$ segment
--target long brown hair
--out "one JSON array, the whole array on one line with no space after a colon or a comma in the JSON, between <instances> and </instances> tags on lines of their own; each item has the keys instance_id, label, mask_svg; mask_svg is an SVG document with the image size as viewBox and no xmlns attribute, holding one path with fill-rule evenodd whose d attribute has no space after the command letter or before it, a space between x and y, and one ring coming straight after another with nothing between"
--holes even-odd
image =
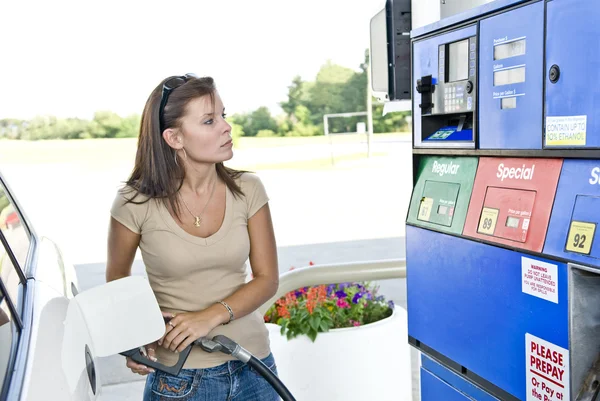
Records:
<instances>
[{"instance_id":1,"label":"long brown hair","mask_svg":"<svg viewBox=\"0 0 600 401\"><path fill-rule=\"evenodd\" d=\"M177 194L182 185L185 174L185 169L182 162L176 162L177 155L175 149L171 148L162 137L162 130L169 128L181 128L181 119L185 113L187 104L192 100L205 96L210 96L213 104L216 88L212 77L192 78L172 91L164 108L163 119L164 126L161 131L159 119L159 110L163 85L170 77L162 81L151 93L146 103L142 116L137 150L134 168L126 183L135 193L127 202L141 204L153 199L160 199L180 218L180 206ZM221 161L216 166L216 171L219 178L224 181L228 188L237 197L245 195L235 180L244 172L225 167ZM132 201L139 195L143 195L148 198L140 202Z\"/></svg>"}]
</instances>

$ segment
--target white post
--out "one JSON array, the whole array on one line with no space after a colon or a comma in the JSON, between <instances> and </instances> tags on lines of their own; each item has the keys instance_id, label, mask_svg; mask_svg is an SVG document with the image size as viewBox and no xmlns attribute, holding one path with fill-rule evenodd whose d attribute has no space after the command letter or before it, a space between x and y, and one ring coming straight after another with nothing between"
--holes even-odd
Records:
<instances>
[{"instance_id":1,"label":"white post","mask_svg":"<svg viewBox=\"0 0 600 401\"><path fill-rule=\"evenodd\" d=\"M367 66L367 76L368 80L367 87L367 127L368 125L367 134L367 157L370 158L371 156L371 138L373 134L373 127L372 104L372 97L371 76L371 72L370 61Z\"/></svg>"}]
</instances>

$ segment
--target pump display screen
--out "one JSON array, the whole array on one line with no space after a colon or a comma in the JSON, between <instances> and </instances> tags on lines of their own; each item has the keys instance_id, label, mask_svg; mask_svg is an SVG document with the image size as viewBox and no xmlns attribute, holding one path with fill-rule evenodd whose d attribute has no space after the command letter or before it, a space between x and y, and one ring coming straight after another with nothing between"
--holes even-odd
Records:
<instances>
[{"instance_id":1,"label":"pump display screen","mask_svg":"<svg viewBox=\"0 0 600 401\"><path fill-rule=\"evenodd\" d=\"M520 219L515 217L509 216L508 217L506 222L506 226L512 228L519 228L519 225Z\"/></svg>"},{"instance_id":2,"label":"pump display screen","mask_svg":"<svg viewBox=\"0 0 600 401\"><path fill-rule=\"evenodd\" d=\"M466 39L461 41L452 43L448 45L448 82L452 82L469 79L469 40Z\"/></svg>"},{"instance_id":3,"label":"pump display screen","mask_svg":"<svg viewBox=\"0 0 600 401\"><path fill-rule=\"evenodd\" d=\"M506 69L494 72L494 86L499 86L503 85L514 84L524 82L526 77L525 72L526 71L525 67L519 67L515 68Z\"/></svg>"},{"instance_id":4,"label":"pump display screen","mask_svg":"<svg viewBox=\"0 0 600 401\"><path fill-rule=\"evenodd\" d=\"M517 56L524 55L526 52L526 39L521 39L507 43L496 45L494 48L494 60L499 60Z\"/></svg>"}]
</instances>

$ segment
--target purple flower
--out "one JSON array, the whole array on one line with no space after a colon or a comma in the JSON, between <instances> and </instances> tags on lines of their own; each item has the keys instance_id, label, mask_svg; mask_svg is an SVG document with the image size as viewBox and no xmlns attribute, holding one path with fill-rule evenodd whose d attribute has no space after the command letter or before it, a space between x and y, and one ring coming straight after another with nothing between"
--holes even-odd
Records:
<instances>
[{"instance_id":1,"label":"purple flower","mask_svg":"<svg viewBox=\"0 0 600 401\"><path fill-rule=\"evenodd\" d=\"M367 291L366 293L366 297L364 297L368 300L373 300L373 297L371 292Z\"/></svg>"},{"instance_id":2,"label":"purple flower","mask_svg":"<svg viewBox=\"0 0 600 401\"><path fill-rule=\"evenodd\" d=\"M339 286L340 290L344 290L345 289L351 285L351 283L343 283L339 284Z\"/></svg>"},{"instance_id":3,"label":"purple flower","mask_svg":"<svg viewBox=\"0 0 600 401\"><path fill-rule=\"evenodd\" d=\"M295 296L298 298L300 298L303 294L304 293L298 290L295 291Z\"/></svg>"},{"instance_id":4,"label":"purple flower","mask_svg":"<svg viewBox=\"0 0 600 401\"><path fill-rule=\"evenodd\" d=\"M339 298L346 298L347 296L347 294L342 290L340 290L335 293L335 295Z\"/></svg>"},{"instance_id":5,"label":"purple flower","mask_svg":"<svg viewBox=\"0 0 600 401\"><path fill-rule=\"evenodd\" d=\"M327 296L330 296L334 291L336 287L336 285L335 284L331 284L327 286Z\"/></svg>"},{"instance_id":6,"label":"purple flower","mask_svg":"<svg viewBox=\"0 0 600 401\"><path fill-rule=\"evenodd\" d=\"M359 292L355 294L352 300L353 303L356 304L357 304L359 300L363 297L364 293L365 292Z\"/></svg>"},{"instance_id":7,"label":"purple flower","mask_svg":"<svg viewBox=\"0 0 600 401\"><path fill-rule=\"evenodd\" d=\"M388 303L388 305L390 309L394 309L394 303L391 299Z\"/></svg>"},{"instance_id":8,"label":"purple flower","mask_svg":"<svg viewBox=\"0 0 600 401\"><path fill-rule=\"evenodd\" d=\"M375 299L375 301L379 302L384 301L384 296L382 295L378 296Z\"/></svg>"}]
</instances>

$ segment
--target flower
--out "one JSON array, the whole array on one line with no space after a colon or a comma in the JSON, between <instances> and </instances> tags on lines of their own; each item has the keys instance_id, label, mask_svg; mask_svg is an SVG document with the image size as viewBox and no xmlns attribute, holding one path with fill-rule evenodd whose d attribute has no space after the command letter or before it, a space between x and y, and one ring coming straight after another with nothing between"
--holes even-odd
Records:
<instances>
[{"instance_id":1,"label":"flower","mask_svg":"<svg viewBox=\"0 0 600 401\"><path fill-rule=\"evenodd\" d=\"M365 293L363 292L357 292L352 299L352 303L357 304L360 299L362 298Z\"/></svg>"},{"instance_id":2,"label":"flower","mask_svg":"<svg viewBox=\"0 0 600 401\"><path fill-rule=\"evenodd\" d=\"M338 299L337 303L336 303L338 307L345 309L346 308L350 308L350 305L345 299L339 298Z\"/></svg>"},{"instance_id":3,"label":"flower","mask_svg":"<svg viewBox=\"0 0 600 401\"><path fill-rule=\"evenodd\" d=\"M369 283L346 282L338 284L327 284L300 288L290 292L276 301L266 313L264 317L265 322L281 326L281 333L289 339L301 335L307 335L313 342L319 333L329 331L330 329L363 326L386 318L392 314L394 306L392 301L386 301L385 297L378 294L379 287L373 286ZM309 265L315 265L311 261Z\"/></svg>"},{"instance_id":4,"label":"flower","mask_svg":"<svg viewBox=\"0 0 600 401\"><path fill-rule=\"evenodd\" d=\"M327 295L328 297L332 295L331 294L335 292L335 290L336 286L333 284L331 284L327 286Z\"/></svg>"}]
</instances>

